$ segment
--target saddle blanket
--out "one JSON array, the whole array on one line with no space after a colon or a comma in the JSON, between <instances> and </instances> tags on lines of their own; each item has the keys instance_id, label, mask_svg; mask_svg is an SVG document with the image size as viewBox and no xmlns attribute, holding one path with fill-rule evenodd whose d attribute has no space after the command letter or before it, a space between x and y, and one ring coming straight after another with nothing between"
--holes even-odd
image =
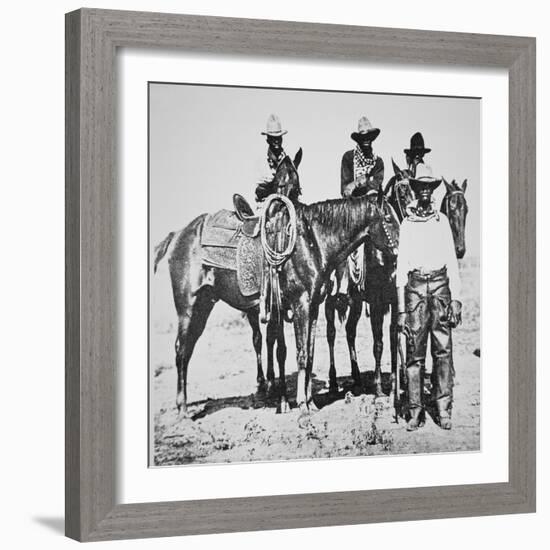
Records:
<instances>
[{"instance_id":1,"label":"saddle blanket","mask_svg":"<svg viewBox=\"0 0 550 550\"><path fill-rule=\"evenodd\" d=\"M236 271L240 290L244 296L249 296L260 292L263 264L263 255L256 221L246 222L246 228L233 211L221 210L206 218L203 228L201 238L202 257L204 265L212 267Z\"/></svg>"}]
</instances>

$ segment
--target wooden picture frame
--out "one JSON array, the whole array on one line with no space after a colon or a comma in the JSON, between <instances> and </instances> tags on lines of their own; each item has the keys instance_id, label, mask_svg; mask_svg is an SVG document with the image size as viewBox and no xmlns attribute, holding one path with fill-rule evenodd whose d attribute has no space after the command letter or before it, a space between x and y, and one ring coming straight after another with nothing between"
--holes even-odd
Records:
<instances>
[{"instance_id":1,"label":"wooden picture frame","mask_svg":"<svg viewBox=\"0 0 550 550\"><path fill-rule=\"evenodd\" d=\"M535 512L535 327L535 38L471 34L151 13L82 9L66 15L66 535L84 541L310 527L466 516ZM207 53L234 53L270 57L421 63L504 68L509 71L509 481L501 483L203 500L117 505L114 498L115 476L115 370L117 353L115 275L116 188L115 145L115 55L119 47L168 48Z\"/></svg>"}]
</instances>

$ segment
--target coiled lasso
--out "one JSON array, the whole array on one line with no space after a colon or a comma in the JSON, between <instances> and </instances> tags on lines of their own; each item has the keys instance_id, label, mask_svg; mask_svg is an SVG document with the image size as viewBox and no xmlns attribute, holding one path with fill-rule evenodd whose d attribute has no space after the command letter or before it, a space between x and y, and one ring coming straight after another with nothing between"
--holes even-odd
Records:
<instances>
[{"instance_id":1,"label":"coiled lasso","mask_svg":"<svg viewBox=\"0 0 550 550\"><path fill-rule=\"evenodd\" d=\"M266 199L260 220L261 242L265 257L268 264L273 267L279 267L287 260L292 253L296 244L297 230L297 222L296 211L294 205L290 199L283 195L277 194L271 194ZM289 222L284 230L288 236L288 240L287 245L284 250L279 251L271 247L267 241L266 228L268 217L268 212L271 204L276 201L280 201L285 205L289 215Z\"/></svg>"}]
</instances>

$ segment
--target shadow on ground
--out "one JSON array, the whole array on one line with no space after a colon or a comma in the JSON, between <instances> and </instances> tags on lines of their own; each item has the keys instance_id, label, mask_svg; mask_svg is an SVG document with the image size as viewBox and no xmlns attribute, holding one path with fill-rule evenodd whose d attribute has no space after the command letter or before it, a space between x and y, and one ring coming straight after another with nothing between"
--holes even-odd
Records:
<instances>
[{"instance_id":1,"label":"shadow on ground","mask_svg":"<svg viewBox=\"0 0 550 550\"><path fill-rule=\"evenodd\" d=\"M197 420L227 408L239 408L244 410L270 407L276 409L279 405L279 393L277 388L270 392L260 391L254 394L216 398L209 398L189 403L189 408L192 412L192 419ZM312 387L315 406L320 409L344 398L349 391L356 396L364 393L369 394L376 394L376 387L374 380L374 370L361 374L361 385L356 385L351 376L337 377L339 392L329 392L326 382L319 380L313 373ZM286 376L287 397L291 408L296 408L297 372ZM389 395L391 388L391 378L390 373L382 373L382 387L385 395Z\"/></svg>"}]
</instances>

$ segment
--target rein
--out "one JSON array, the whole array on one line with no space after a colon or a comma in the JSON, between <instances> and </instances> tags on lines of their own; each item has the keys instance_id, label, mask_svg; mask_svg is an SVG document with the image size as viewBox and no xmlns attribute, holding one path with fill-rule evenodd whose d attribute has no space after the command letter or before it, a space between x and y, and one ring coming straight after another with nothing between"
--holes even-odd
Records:
<instances>
[{"instance_id":1,"label":"rein","mask_svg":"<svg viewBox=\"0 0 550 550\"><path fill-rule=\"evenodd\" d=\"M401 219L402 221L406 216L406 210L403 206L401 202L401 198L399 193L397 189L397 186L402 185L401 182L406 180L399 180L401 181L396 181L393 190Z\"/></svg>"}]
</instances>

